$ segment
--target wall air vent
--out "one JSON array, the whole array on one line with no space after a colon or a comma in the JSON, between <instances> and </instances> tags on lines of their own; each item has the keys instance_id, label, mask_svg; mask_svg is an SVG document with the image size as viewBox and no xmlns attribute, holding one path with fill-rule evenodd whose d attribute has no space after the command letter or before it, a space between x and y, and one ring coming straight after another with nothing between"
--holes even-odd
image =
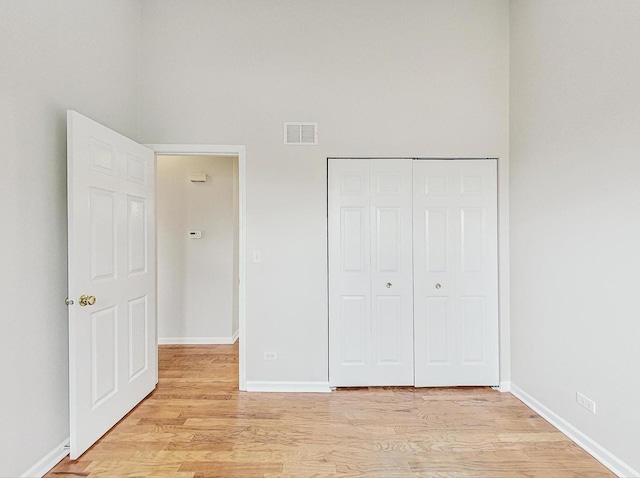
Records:
<instances>
[{"instance_id":1,"label":"wall air vent","mask_svg":"<svg viewBox=\"0 0 640 478\"><path fill-rule=\"evenodd\" d=\"M289 145L314 145L318 144L318 124L313 122L284 122L284 144Z\"/></svg>"}]
</instances>

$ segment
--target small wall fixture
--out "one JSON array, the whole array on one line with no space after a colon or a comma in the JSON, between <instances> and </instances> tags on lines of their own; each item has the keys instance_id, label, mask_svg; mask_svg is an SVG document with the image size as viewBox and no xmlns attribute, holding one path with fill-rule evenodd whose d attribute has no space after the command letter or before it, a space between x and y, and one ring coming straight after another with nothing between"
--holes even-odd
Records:
<instances>
[{"instance_id":1,"label":"small wall fixture","mask_svg":"<svg viewBox=\"0 0 640 478\"><path fill-rule=\"evenodd\" d=\"M318 145L318 123L314 122L284 122L284 144L289 145Z\"/></svg>"},{"instance_id":2,"label":"small wall fixture","mask_svg":"<svg viewBox=\"0 0 640 478\"><path fill-rule=\"evenodd\" d=\"M193 182L206 182L207 178L207 174L205 173L191 173L190 176L190 181Z\"/></svg>"}]
</instances>

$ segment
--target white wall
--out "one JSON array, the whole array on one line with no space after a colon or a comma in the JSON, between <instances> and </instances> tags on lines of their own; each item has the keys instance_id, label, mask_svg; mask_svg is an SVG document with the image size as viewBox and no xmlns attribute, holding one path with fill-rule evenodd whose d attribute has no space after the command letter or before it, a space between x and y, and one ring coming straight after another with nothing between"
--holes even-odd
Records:
<instances>
[{"instance_id":1,"label":"white wall","mask_svg":"<svg viewBox=\"0 0 640 478\"><path fill-rule=\"evenodd\" d=\"M247 379L254 380L326 382L328 378L327 329L326 160L328 156L467 156L501 157L501 177L508 172L508 2L504 0L412 0L242 1L151 0L143 2L140 132L144 142L243 144L247 147L247 242L249 259L253 250L262 250L262 264L248 263L247 278ZM282 121L319 121L320 144L316 147L283 147ZM264 362L263 351L277 351L278 360ZM504 194L501 203L504 223L507 202ZM508 356L504 356L503 372L508 369ZM501 267L504 273L508 265L503 255ZM504 327L502 341L509 344ZM506 234L500 235L506 250Z\"/></svg>"},{"instance_id":2,"label":"white wall","mask_svg":"<svg viewBox=\"0 0 640 478\"><path fill-rule=\"evenodd\" d=\"M237 274L234 281L234 271L237 230L237 221L234 194L238 192L234 172L237 168L238 157L210 156L178 156L160 155L157 160L158 290L158 335L161 343L174 343L223 339L230 339L237 330L237 319L234 327L234 285L237 292ZM207 181L202 183L190 182L190 173L206 173ZM190 239L187 233L192 230L201 230L202 239Z\"/></svg>"},{"instance_id":3,"label":"white wall","mask_svg":"<svg viewBox=\"0 0 640 478\"><path fill-rule=\"evenodd\" d=\"M517 0L511 3L511 174L512 380L516 385L640 473L640 346L640 153L640 3L636 0L562 0ZM596 401L597 414L593 415L575 403L576 390Z\"/></svg>"},{"instance_id":4,"label":"white wall","mask_svg":"<svg viewBox=\"0 0 640 478\"><path fill-rule=\"evenodd\" d=\"M66 153L66 109L75 109L127 135L135 136L136 122L139 3L128 0L59 0L52 2L29 0L14 1L2 0L0 6L0 141L2 147L2 172L0 176L0 302L2 309L0 324L0 375L3 381L0 402L0 476L19 476L68 437L68 339L67 312L64 300L67 294Z\"/></svg>"}]
</instances>

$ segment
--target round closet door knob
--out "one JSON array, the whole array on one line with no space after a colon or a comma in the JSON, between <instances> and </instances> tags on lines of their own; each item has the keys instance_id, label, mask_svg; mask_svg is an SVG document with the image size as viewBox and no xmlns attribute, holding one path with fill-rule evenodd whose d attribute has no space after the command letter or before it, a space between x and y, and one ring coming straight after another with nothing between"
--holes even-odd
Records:
<instances>
[{"instance_id":1,"label":"round closet door knob","mask_svg":"<svg viewBox=\"0 0 640 478\"><path fill-rule=\"evenodd\" d=\"M441 284L439 283L438 282L435 286L436 289L440 289L441 288Z\"/></svg>"},{"instance_id":2,"label":"round closet door knob","mask_svg":"<svg viewBox=\"0 0 640 478\"><path fill-rule=\"evenodd\" d=\"M392 286L392 282L391 284L390 282L386 284L387 289L388 288L391 288Z\"/></svg>"},{"instance_id":3,"label":"round closet door knob","mask_svg":"<svg viewBox=\"0 0 640 478\"><path fill-rule=\"evenodd\" d=\"M85 294L86 295L82 295L79 299L79 302L80 306L91 306L95 304L96 300L95 296L93 296Z\"/></svg>"}]
</instances>

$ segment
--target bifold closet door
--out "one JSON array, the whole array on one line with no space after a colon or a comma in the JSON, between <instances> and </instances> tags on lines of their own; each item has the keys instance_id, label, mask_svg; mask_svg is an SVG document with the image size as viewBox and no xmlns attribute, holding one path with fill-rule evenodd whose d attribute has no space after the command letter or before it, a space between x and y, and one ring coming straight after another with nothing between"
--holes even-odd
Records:
<instances>
[{"instance_id":1,"label":"bifold closet door","mask_svg":"<svg viewBox=\"0 0 640 478\"><path fill-rule=\"evenodd\" d=\"M497 160L423 160L413 162L413 210L415 366L415 386L497 385L499 380L498 371L498 291L497 266Z\"/></svg>"},{"instance_id":2,"label":"bifold closet door","mask_svg":"<svg viewBox=\"0 0 640 478\"><path fill-rule=\"evenodd\" d=\"M329 358L330 363L329 378L332 386L413 385L413 334L412 221L412 166L410 160L337 160L329 160L328 180L329 254Z\"/></svg>"}]
</instances>

